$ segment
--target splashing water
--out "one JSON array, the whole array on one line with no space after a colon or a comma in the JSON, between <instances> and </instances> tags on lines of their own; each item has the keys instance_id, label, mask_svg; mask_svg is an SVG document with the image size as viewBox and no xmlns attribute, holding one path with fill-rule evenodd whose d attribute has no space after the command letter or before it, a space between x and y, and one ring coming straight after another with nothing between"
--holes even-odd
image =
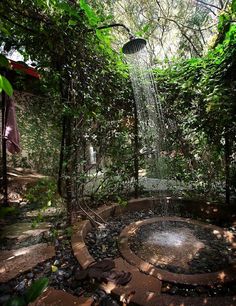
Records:
<instances>
[{"instance_id":1,"label":"splashing water","mask_svg":"<svg viewBox=\"0 0 236 306\"><path fill-rule=\"evenodd\" d=\"M170 246L179 247L187 242L192 244L193 238L192 240L192 235L188 235L188 234L185 229L183 229L177 233L172 230L172 231L155 232L151 234L147 242L155 245L166 246Z\"/></svg>"},{"instance_id":2,"label":"splashing water","mask_svg":"<svg viewBox=\"0 0 236 306\"><path fill-rule=\"evenodd\" d=\"M153 73L148 58L147 49L143 49L136 53L126 56L130 70L130 75L137 109L139 132L142 144L141 153L145 154L145 159L150 166L149 167L152 173L152 177L157 177L157 178L162 179L167 175L167 168L163 157L165 150L165 141L166 137L165 126L162 107L160 100L158 99L158 95L155 84ZM153 176L153 172L157 175Z\"/></svg>"}]
</instances>

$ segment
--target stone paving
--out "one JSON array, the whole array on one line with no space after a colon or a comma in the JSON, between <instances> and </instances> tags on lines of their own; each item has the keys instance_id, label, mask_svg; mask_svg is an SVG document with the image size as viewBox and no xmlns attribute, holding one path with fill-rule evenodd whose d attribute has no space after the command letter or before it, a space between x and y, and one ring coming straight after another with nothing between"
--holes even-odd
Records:
<instances>
[{"instance_id":1,"label":"stone paving","mask_svg":"<svg viewBox=\"0 0 236 306\"><path fill-rule=\"evenodd\" d=\"M44 236L48 235L51 225L48 223L44 222L37 224L33 229L32 224L33 223L26 223L21 222L23 223L17 223L5 226L1 232L0 239L4 239L11 240L8 242L12 244L11 245L15 242L16 243L20 243L30 238L37 237L39 238L44 235Z\"/></svg>"},{"instance_id":2,"label":"stone paving","mask_svg":"<svg viewBox=\"0 0 236 306\"><path fill-rule=\"evenodd\" d=\"M34 302L29 304L29 306L71 306L75 305L86 306L91 306L93 301L91 298L81 297L77 297L70 294L66 292L61 290L57 290L53 288L49 288Z\"/></svg>"},{"instance_id":3,"label":"stone paving","mask_svg":"<svg viewBox=\"0 0 236 306\"><path fill-rule=\"evenodd\" d=\"M115 261L115 268L119 271L124 271L132 273L132 278L130 282L125 286L116 286L111 292L119 296L122 302L133 302L137 304L150 306L158 305L159 296L161 292L162 282L153 277L140 272L137 268L131 265L126 261L122 258L116 258Z\"/></svg>"},{"instance_id":4,"label":"stone paving","mask_svg":"<svg viewBox=\"0 0 236 306\"><path fill-rule=\"evenodd\" d=\"M42 243L31 246L8 251L0 251L0 283L5 282L15 277L21 273L31 269L38 264L43 262L55 256L55 250L54 246Z\"/></svg>"}]
</instances>

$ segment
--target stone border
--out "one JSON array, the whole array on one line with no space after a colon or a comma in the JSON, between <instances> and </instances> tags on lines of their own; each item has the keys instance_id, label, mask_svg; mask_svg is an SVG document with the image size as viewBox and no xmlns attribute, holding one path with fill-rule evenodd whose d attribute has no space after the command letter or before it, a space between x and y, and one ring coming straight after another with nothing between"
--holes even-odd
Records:
<instances>
[{"instance_id":1,"label":"stone border","mask_svg":"<svg viewBox=\"0 0 236 306\"><path fill-rule=\"evenodd\" d=\"M85 220L80 222L73 225L73 233L71 239L71 243L74 255L77 259L82 268L85 269L94 262L95 262L95 260L90 254L84 241L84 239L89 231L91 230L92 226L90 222L91 221Z\"/></svg>"},{"instance_id":2,"label":"stone border","mask_svg":"<svg viewBox=\"0 0 236 306\"><path fill-rule=\"evenodd\" d=\"M121 233L119 238L118 245L120 251L123 257L131 264L137 267L141 271L147 274L149 274L161 280L182 284L189 285L211 285L219 283L223 283L232 281L236 280L236 265L229 266L226 269L215 272L210 273L192 274L182 274L174 273L158 268L151 264L143 260L136 255L130 248L128 243L129 239L141 226L149 224L160 221L180 221L203 226L211 230L216 230L222 234L226 239L229 237L228 232L223 230L216 226L207 224L194 220L184 218L176 217L158 217L135 222L127 226Z\"/></svg>"},{"instance_id":3,"label":"stone border","mask_svg":"<svg viewBox=\"0 0 236 306\"><path fill-rule=\"evenodd\" d=\"M149 273L154 276L155 274L158 279L163 279L163 270L165 272L170 282L195 285L199 284L202 285L211 285L214 283L222 283L231 281L236 279L236 266L230 268L219 272L199 274L198 282L192 277L197 274L190 275L185 275L173 273L161 269L162 273L157 271L149 264L148 268L141 270L145 273ZM74 254L82 268L85 269L95 261L95 260L90 254L84 241L84 239L92 227L90 221L86 220L74 223L73 228L73 232L71 242ZM118 216L126 212L138 211L144 209L151 209L162 200L159 198L141 198L130 200L128 206L122 207L117 204L112 204L109 206L105 205L99 208L96 213L106 220L109 216ZM134 254L133 254L129 248L124 250L122 246L122 254L128 262L140 268L144 266L147 267L147 263L143 261ZM189 204L192 201L181 199L175 199L171 198L166 201L172 202L177 201L182 201ZM215 226L191 220L192 222L196 222L210 227ZM221 228L216 227L218 231ZM199 209L199 213L203 212ZM123 240L125 245L126 240ZM188 278L186 283L186 276ZM175 219L179 219L176 216ZM122 244L121 240L119 244Z\"/></svg>"},{"instance_id":4,"label":"stone border","mask_svg":"<svg viewBox=\"0 0 236 306\"><path fill-rule=\"evenodd\" d=\"M90 254L85 243L84 239L89 231L91 230L92 226L90 220L81 220L83 221L72 222L73 226L73 233L71 239L71 243L74 255L77 259L82 268L85 269L95 261L95 260ZM121 207L121 206L117 204L105 205L97 209L95 212L105 220L112 216L118 216L125 212L130 211L128 212L139 210L146 209L150 208L154 206L154 198L140 198L138 199L134 199L129 201L129 205L125 207ZM97 221L101 221L99 218ZM95 215L95 220L97 219Z\"/></svg>"}]
</instances>

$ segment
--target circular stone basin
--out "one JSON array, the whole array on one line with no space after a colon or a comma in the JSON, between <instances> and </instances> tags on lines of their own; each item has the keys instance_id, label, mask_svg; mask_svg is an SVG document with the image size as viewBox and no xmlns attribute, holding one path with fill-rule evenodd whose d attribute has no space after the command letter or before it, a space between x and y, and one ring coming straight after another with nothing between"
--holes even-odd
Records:
<instances>
[{"instance_id":1,"label":"circular stone basin","mask_svg":"<svg viewBox=\"0 0 236 306\"><path fill-rule=\"evenodd\" d=\"M163 280L189 284L208 284L229 281L236 278L236 246L233 234L215 226L188 219L173 217L158 217L133 223L124 229L120 236L119 248L123 256L132 264L136 265L142 271L153 275Z\"/></svg>"}]
</instances>

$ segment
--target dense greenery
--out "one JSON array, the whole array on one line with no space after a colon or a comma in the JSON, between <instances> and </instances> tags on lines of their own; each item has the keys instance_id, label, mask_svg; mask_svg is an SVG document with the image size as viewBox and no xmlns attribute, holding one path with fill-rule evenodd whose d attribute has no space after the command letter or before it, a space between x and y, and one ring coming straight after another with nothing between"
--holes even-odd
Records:
<instances>
[{"instance_id":1,"label":"dense greenery","mask_svg":"<svg viewBox=\"0 0 236 306\"><path fill-rule=\"evenodd\" d=\"M61 163L59 187L67 198L70 212L72 204L87 192L86 185L87 181L91 179L91 166L89 162L88 152L89 144L96 148L98 164L93 170L93 174L98 175L101 167L101 163L105 164L105 174L100 185L93 189L95 194L99 194L99 198L114 195L125 185L129 182L133 174L133 161L131 126L125 123L125 116L132 116L132 98L125 68L120 58L110 47L109 33L90 29L96 28L97 23L102 21L83 0L78 5L73 1L38 1L22 1L20 7L17 1L5 1L0 5L1 25L1 39L5 42L3 47L6 52L16 49L22 53L26 60L30 58L36 62L37 68L41 76L40 90L46 98L41 101L45 103L41 108L41 118L46 121L52 122L52 114L57 124L63 125L60 159ZM36 126L32 130L28 130L29 138L33 139L32 145L36 146L36 140L40 143L40 138L34 135ZM60 109L60 115L56 112ZM33 151L37 150L34 146Z\"/></svg>"},{"instance_id":2,"label":"dense greenery","mask_svg":"<svg viewBox=\"0 0 236 306\"><path fill-rule=\"evenodd\" d=\"M236 53L236 26L234 22L236 10L234 1L231 9L219 15L218 36L215 45L204 57L191 59L186 61L177 61L165 70L161 69L155 69L157 83L162 101L165 106L166 117L168 118L169 138L174 152L172 162L175 177L180 178L184 178L205 191L220 190L224 184L222 186L222 180L226 175L227 184L235 185L236 171L234 162L236 121L235 119L236 109L236 81L234 72L236 67L235 59Z\"/></svg>"},{"instance_id":3,"label":"dense greenery","mask_svg":"<svg viewBox=\"0 0 236 306\"><path fill-rule=\"evenodd\" d=\"M134 134L135 126L133 121L134 103L126 66L121 55L113 50L115 34L109 30L96 30L97 26L113 22L114 13L106 15L107 5L100 6L100 1L95 1L93 10L86 1L62 0L23 0L19 3L15 0L6 0L0 4L0 38L3 42L1 47L5 55L17 49L27 60L34 61L41 77L37 90L38 97L20 113L20 126L23 136L23 143L34 168L41 172L59 177L58 188L67 199L69 216L74 206L81 204L81 199L85 197L98 201L103 201L112 197L124 202L119 194L130 192L135 171L135 158ZM156 83L165 114L169 149L167 159L172 172L172 177L192 183L194 188L200 188L203 192L221 191L226 176L226 187L232 186L235 167L233 160L235 153L235 46L236 40L235 11L235 1L229 7L224 7L219 17L218 32L213 48L203 55L205 38L201 26L209 22L209 14L202 7L197 9L186 18L181 12L181 0L172 8L178 12L176 21L170 20L169 12L173 9L158 5L163 20L159 30L169 33L168 21L175 24L181 35L177 52L182 58L177 57L173 60L168 57L162 68L155 68ZM155 22L147 12L148 24L142 24L140 35L144 34L150 36L155 27ZM1 77L0 88L11 94L11 88L5 79ZM96 166L91 163L89 151L91 146L96 150ZM24 90L24 82L20 84L13 84L16 89ZM152 58L154 63L160 62L153 51ZM156 45L156 40L152 38L152 48ZM197 57L186 60L190 55ZM191 33L195 33L190 42ZM27 118L24 121L24 111Z\"/></svg>"}]
</instances>

